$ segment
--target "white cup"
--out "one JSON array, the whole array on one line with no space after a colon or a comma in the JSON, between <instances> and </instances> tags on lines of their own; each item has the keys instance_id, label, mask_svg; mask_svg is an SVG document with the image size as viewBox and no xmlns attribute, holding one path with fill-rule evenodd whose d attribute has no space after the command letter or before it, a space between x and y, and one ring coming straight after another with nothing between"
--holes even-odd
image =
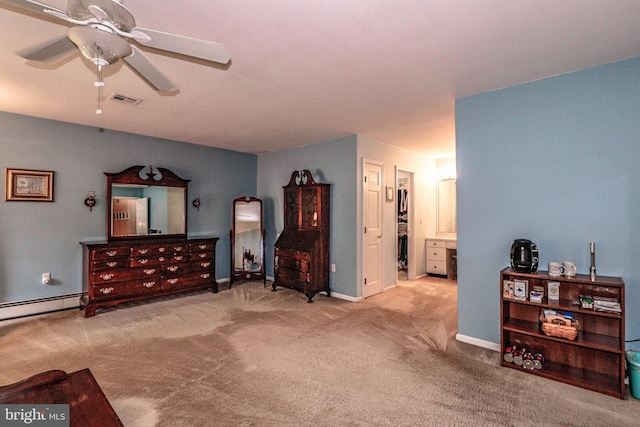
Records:
<instances>
[{"instance_id":1,"label":"white cup","mask_svg":"<svg viewBox=\"0 0 640 427\"><path fill-rule=\"evenodd\" d=\"M549 262L548 265L548 272L549 276L555 277L559 277L564 274L565 270L565 267L561 264L557 262Z\"/></svg>"},{"instance_id":2,"label":"white cup","mask_svg":"<svg viewBox=\"0 0 640 427\"><path fill-rule=\"evenodd\" d=\"M573 262L568 261L564 261L563 263L564 271L564 275L567 277L571 277L576 276L577 272L576 264Z\"/></svg>"}]
</instances>

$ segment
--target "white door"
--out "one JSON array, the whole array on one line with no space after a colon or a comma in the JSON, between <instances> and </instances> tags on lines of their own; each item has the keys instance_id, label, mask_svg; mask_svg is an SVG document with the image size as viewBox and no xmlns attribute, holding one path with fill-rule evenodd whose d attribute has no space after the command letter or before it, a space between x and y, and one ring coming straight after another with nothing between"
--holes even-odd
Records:
<instances>
[{"instance_id":1,"label":"white door","mask_svg":"<svg viewBox=\"0 0 640 427\"><path fill-rule=\"evenodd\" d=\"M382 165L368 162L364 163L364 201L363 205L364 223L364 230L363 283L363 297L368 297L376 294L382 292L382 202L383 190L382 179Z\"/></svg>"}]
</instances>

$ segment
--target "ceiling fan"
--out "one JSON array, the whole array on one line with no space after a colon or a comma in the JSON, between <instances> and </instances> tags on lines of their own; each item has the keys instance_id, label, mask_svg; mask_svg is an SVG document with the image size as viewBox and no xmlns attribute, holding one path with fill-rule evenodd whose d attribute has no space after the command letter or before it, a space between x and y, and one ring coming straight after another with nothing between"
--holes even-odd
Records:
<instances>
[{"instance_id":1,"label":"ceiling fan","mask_svg":"<svg viewBox=\"0 0 640 427\"><path fill-rule=\"evenodd\" d=\"M69 28L65 36L57 38L35 48L30 48L17 53L26 60L48 63L54 62L71 54L77 49L97 67L97 81L93 84L99 89L97 114L101 113L99 102L100 89L103 85L101 72L103 67L118 62L121 58L155 88L160 91L171 91L177 89L176 85L157 68L143 52L126 39L131 39L144 46L224 64L229 63L230 55L228 48L222 44L144 28L137 27L133 16L120 0L68 0L67 12L33 0L0 0L0 3L12 5L37 13L55 17L75 25Z\"/></svg>"}]
</instances>

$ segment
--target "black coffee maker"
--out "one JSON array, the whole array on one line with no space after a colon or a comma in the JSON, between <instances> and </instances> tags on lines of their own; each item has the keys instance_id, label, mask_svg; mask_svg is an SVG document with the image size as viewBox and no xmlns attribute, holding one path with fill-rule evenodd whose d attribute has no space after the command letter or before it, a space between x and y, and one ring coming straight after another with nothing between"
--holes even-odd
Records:
<instances>
[{"instance_id":1,"label":"black coffee maker","mask_svg":"<svg viewBox=\"0 0 640 427\"><path fill-rule=\"evenodd\" d=\"M510 257L510 261L511 267L514 271L522 273L532 273L536 271L538 266L538 248L536 244L526 239L516 239L511 246Z\"/></svg>"}]
</instances>

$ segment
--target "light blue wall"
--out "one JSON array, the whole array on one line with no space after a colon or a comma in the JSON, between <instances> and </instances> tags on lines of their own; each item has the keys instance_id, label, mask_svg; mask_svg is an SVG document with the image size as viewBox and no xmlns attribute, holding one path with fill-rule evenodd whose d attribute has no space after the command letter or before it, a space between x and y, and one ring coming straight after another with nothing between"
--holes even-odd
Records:
<instances>
[{"instance_id":1,"label":"light blue wall","mask_svg":"<svg viewBox=\"0 0 640 427\"><path fill-rule=\"evenodd\" d=\"M499 343L499 271L509 263L509 250L514 238L532 238L539 244L541 269L545 270L549 261L576 261L579 273L589 273L589 242L596 242L596 262L598 275L622 276L626 284L626 339L640 339L640 254L638 247L640 236L640 59L632 59L458 100L456 106L458 201L458 248L459 334L495 343Z\"/></svg>"},{"instance_id":2,"label":"light blue wall","mask_svg":"<svg viewBox=\"0 0 640 427\"><path fill-rule=\"evenodd\" d=\"M273 277L273 248L277 237L284 227L283 188L288 182L293 171L297 170L308 169L316 182L331 183L331 263L336 264L336 272L331 274L331 291L355 297L356 277L356 190L357 186L356 151L357 137L354 135L336 140L314 144L294 149L266 154L258 157L258 197L262 198L266 233L266 271L268 276Z\"/></svg>"},{"instance_id":3,"label":"light blue wall","mask_svg":"<svg viewBox=\"0 0 640 427\"><path fill-rule=\"evenodd\" d=\"M197 211L188 203L188 234L193 235L208 233L220 237L217 247L217 278L229 277L229 231L231 227L231 204L233 199L242 195L256 195L257 156L225 150L65 123L0 112L0 168L18 168L55 171L54 203L18 202L0 202L0 302L15 301L81 292L81 240L105 238L106 229L106 178L102 172L119 172L132 165L150 165L168 168L182 178L189 179L189 199L197 192L201 195L201 209ZM82 204L89 190L96 190L98 203L91 212ZM53 283L47 286L41 284L41 274L45 272L51 272Z\"/></svg>"}]
</instances>

